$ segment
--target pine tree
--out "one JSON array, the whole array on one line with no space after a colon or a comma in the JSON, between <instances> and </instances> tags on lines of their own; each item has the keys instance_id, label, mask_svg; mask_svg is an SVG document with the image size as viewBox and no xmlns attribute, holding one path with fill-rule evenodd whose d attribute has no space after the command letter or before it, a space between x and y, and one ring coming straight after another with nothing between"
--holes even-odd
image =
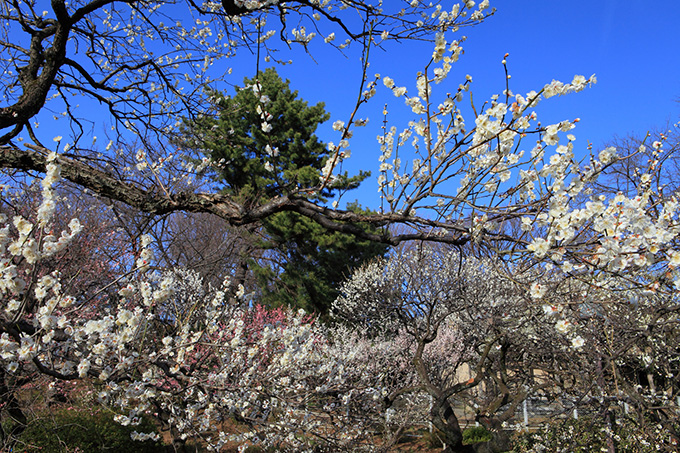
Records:
<instances>
[{"instance_id":1,"label":"pine tree","mask_svg":"<svg viewBox=\"0 0 680 453\"><path fill-rule=\"evenodd\" d=\"M336 232L330 232L310 219L291 212L284 212L275 215L266 220L264 226L270 239L268 246L275 249L275 255L283 258L278 266L282 271L277 275L271 266L266 267L255 264L254 269L262 285L264 302L272 306L283 305L297 306L311 312L327 315L332 302L339 296L338 288L354 269L368 259L385 255L388 249L386 245L364 240L360 240L353 236ZM352 203L347 208L356 212L369 213L357 203Z\"/></svg>"},{"instance_id":2,"label":"pine tree","mask_svg":"<svg viewBox=\"0 0 680 453\"><path fill-rule=\"evenodd\" d=\"M330 156L326 146L315 134L317 126L330 118L322 102L310 107L273 69L269 68L253 79L245 79L244 86L231 97L213 90L211 94L218 108L214 117L207 116L185 124L183 131L185 135L184 143L208 157L216 164L215 180L223 190L247 206L252 206L279 195L294 194L323 202L330 198L334 189L350 190L371 174L364 171L355 176L342 175L322 193L312 191L319 181L324 164ZM258 277L262 301L270 305L287 305L300 307L315 313L326 314L337 293L336 288L354 267L367 259L386 254L387 246L359 240L354 236L328 231L309 219L292 212L282 212L268 218L262 223L265 239L252 247L269 250L267 262L250 260L249 267ZM359 212L363 209L356 202L347 208ZM272 126L269 131L262 130L263 121Z\"/></svg>"}]
</instances>

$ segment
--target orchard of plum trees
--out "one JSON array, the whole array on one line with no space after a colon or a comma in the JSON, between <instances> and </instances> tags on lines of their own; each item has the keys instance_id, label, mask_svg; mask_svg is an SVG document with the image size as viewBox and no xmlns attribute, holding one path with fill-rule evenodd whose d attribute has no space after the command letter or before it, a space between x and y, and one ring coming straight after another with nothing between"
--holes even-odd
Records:
<instances>
[{"instance_id":1,"label":"orchard of plum trees","mask_svg":"<svg viewBox=\"0 0 680 453\"><path fill-rule=\"evenodd\" d=\"M533 109L551 97L582 91L596 79L578 75L568 82L554 81L527 93L514 93L509 81L486 103L472 102L470 77L450 81L465 44L458 31L494 14L487 0L443 7L419 1L273 0L198 1L113 0L9 0L0 4L0 163L3 195L0 211L0 433L3 450L31 450L27 432L63 400L101 412L126 428L140 445L162 440L181 452L192 446L217 451L255 446L290 451L376 451L392 449L403 433L421 423L430 423L446 452L552 448L565 441L557 428L513 442L512 419L528 398L544 400L559 416L588 411L607 451L673 451L678 442L680 221L675 172L677 136L667 132L600 150L581 161L574 147L576 120L542 124ZM225 89L225 61L244 51L256 51L259 63L277 63L278 47L299 45L308 52L314 39L336 49L359 48L362 66L359 95L347 119L332 122L339 142L325 144L315 136L316 126L330 119L322 104L308 106L272 68L258 70L230 95ZM388 90L407 104L412 120L400 128L386 120L378 138L380 211L338 201L368 177L344 173L355 130L367 124L359 114L379 90ZM372 49L408 39L432 42L413 88L404 81L367 73ZM490 440L471 445L463 443L463 409L490 432ZM53 111L69 124L53 137L42 136ZM112 137L97 143L87 131L92 123Z\"/></svg>"}]
</instances>

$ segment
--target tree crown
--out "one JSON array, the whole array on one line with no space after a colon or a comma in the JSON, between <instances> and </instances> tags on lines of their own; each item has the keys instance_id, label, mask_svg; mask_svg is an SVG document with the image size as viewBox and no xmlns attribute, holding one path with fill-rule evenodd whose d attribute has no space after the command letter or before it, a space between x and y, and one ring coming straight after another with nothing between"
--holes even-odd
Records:
<instances>
[{"instance_id":1,"label":"tree crown","mask_svg":"<svg viewBox=\"0 0 680 453\"><path fill-rule=\"evenodd\" d=\"M215 115L184 121L184 146L192 148L207 156L214 163L215 179L224 183L224 192L243 200L267 200L277 195L293 193L305 193L314 199L331 194L330 189L347 189L355 187L371 173L365 171L351 178L345 174L320 194L313 190L319 183L323 166L332 154L327 147L315 134L317 126L330 118L322 102L311 106L304 100L298 97L298 92L291 89L289 80L283 80L273 68L268 68L251 79L246 78L242 87L232 97L210 89L215 108Z\"/></svg>"}]
</instances>

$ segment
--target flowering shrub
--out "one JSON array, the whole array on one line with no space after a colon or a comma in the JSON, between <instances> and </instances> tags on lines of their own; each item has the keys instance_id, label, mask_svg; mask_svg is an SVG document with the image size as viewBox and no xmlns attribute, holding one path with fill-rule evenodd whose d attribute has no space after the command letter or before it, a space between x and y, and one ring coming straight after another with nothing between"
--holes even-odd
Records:
<instances>
[{"instance_id":1,"label":"flowering shrub","mask_svg":"<svg viewBox=\"0 0 680 453\"><path fill-rule=\"evenodd\" d=\"M512 451L517 453L532 452L546 452L585 453L595 451L610 451L610 445L616 452L629 453L649 453L659 451L676 451L677 445L670 433L660 425L654 427L653 431L648 432L639 430L640 422L632 417L619 417L613 427L609 427L601 417L585 417L577 420L571 419L552 422L538 431L525 433L516 433L515 438L515 445Z\"/></svg>"}]
</instances>

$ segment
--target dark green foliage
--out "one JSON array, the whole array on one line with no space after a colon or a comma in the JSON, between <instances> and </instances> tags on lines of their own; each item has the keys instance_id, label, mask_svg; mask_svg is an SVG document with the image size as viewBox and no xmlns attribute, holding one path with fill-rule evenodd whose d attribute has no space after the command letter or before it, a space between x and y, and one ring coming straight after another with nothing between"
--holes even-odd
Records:
<instances>
[{"instance_id":1,"label":"dark green foliage","mask_svg":"<svg viewBox=\"0 0 680 453\"><path fill-rule=\"evenodd\" d=\"M164 446L157 442L149 441L140 442L131 439L130 434L134 431L146 433L155 432L156 428L150 420L144 418L138 426L122 426L114 421L112 413L102 410L95 410L91 411L75 408L59 408L48 414L46 413L30 421L20 438L20 442L14 446L13 452L33 452L37 451L46 452L119 452L142 453L158 453L168 451Z\"/></svg>"},{"instance_id":2,"label":"dark green foliage","mask_svg":"<svg viewBox=\"0 0 680 453\"><path fill-rule=\"evenodd\" d=\"M270 237L269 247L274 247L285 257L280 266L281 271L275 280L272 269L256 266L256 271L264 287L263 296L265 304L297 306L309 312L327 315L331 303L338 297L338 287L350 274L353 269L369 258L385 255L387 246L338 232L330 232L312 220L294 213L285 212L276 215L266 220L264 226ZM358 212L364 212L358 204L350 204L348 209Z\"/></svg>"},{"instance_id":3,"label":"dark green foliage","mask_svg":"<svg viewBox=\"0 0 680 453\"><path fill-rule=\"evenodd\" d=\"M224 184L223 190L247 205L269 200L278 195L294 193L317 186L324 163L329 156L325 144L316 137L315 132L318 125L330 118L322 102L310 107L305 100L297 98L297 91L291 91L288 80L283 81L272 67L258 74L258 79L244 79L244 86L232 97L215 91L211 93L218 110L213 118L207 116L185 124L183 145L206 154L218 167L216 179ZM355 187L370 174L363 172L354 177L342 176L334 187L350 188ZM307 195L316 198L330 195L329 191ZM266 134L261 127L265 120L272 128Z\"/></svg>"},{"instance_id":4,"label":"dark green foliage","mask_svg":"<svg viewBox=\"0 0 680 453\"><path fill-rule=\"evenodd\" d=\"M477 426L473 427L470 427L463 430L463 445L470 445L490 441L492 438L492 434L488 430L481 426Z\"/></svg>"},{"instance_id":5,"label":"dark green foliage","mask_svg":"<svg viewBox=\"0 0 680 453\"><path fill-rule=\"evenodd\" d=\"M289 81L281 79L274 69L270 68L258 74L258 79L245 79L243 87L233 96L210 92L218 109L213 117L205 117L185 124L183 146L208 156L216 165L214 178L224 191L247 207L266 202L277 196L293 195L323 202L332 196L334 190L347 191L358 186L371 173L363 172L353 178L343 173L331 186L317 191L323 165L332 156L315 134L317 126L330 118L322 103L310 106L289 88ZM264 238L256 247L270 251L267 262L250 262L250 268L256 273L261 289L261 302L271 306L287 305L303 308L307 311L325 315L337 294L336 288L350 273L353 268L367 259L386 254L387 247L344 234L329 232L308 218L292 212L279 212L263 221ZM263 132L262 123L266 120L272 127L268 133ZM363 211L357 203L346 208L359 212Z\"/></svg>"}]
</instances>

